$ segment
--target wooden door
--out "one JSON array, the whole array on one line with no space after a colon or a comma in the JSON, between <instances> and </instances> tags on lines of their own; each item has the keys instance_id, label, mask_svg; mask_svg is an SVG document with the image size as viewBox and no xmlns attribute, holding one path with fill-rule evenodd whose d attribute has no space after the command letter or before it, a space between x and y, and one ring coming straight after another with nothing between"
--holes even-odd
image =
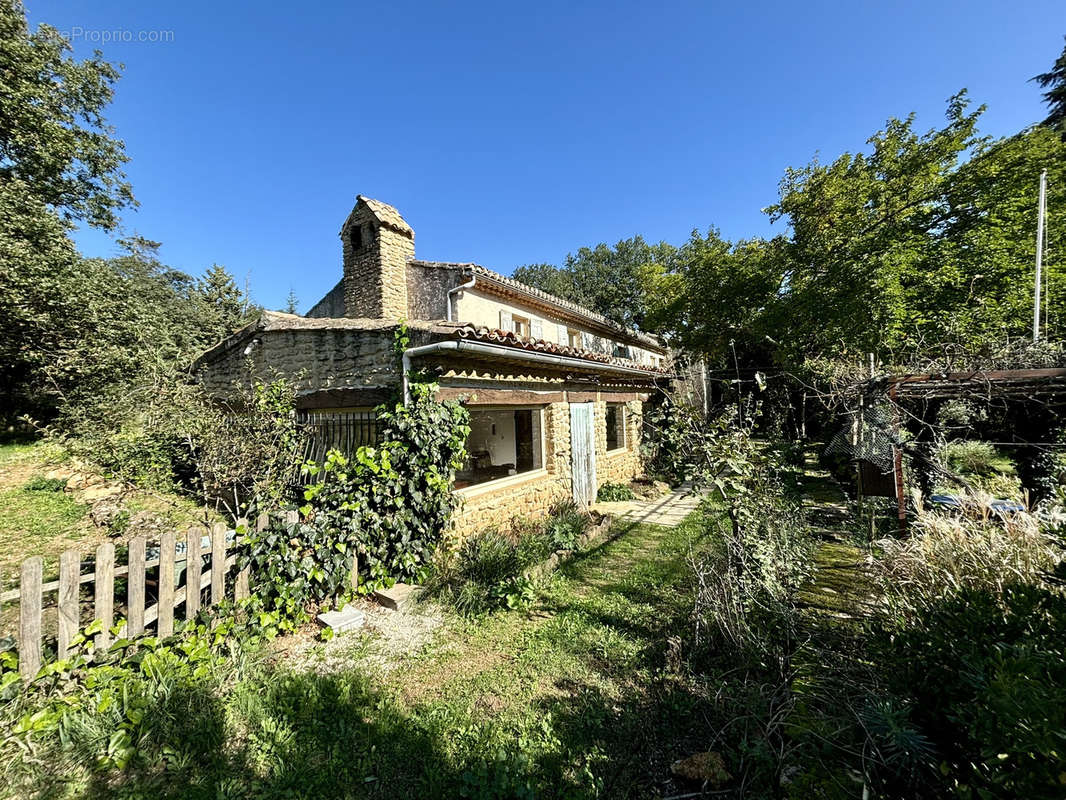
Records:
<instances>
[{"instance_id":1,"label":"wooden door","mask_svg":"<svg viewBox=\"0 0 1066 800\"><path fill-rule=\"evenodd\" d=\"M594 407L594 403L570 403L570 434L572 458L573 501L581 508L585 508L596 499L597 482L596 477Z\"/></svg>"}]
</instances>

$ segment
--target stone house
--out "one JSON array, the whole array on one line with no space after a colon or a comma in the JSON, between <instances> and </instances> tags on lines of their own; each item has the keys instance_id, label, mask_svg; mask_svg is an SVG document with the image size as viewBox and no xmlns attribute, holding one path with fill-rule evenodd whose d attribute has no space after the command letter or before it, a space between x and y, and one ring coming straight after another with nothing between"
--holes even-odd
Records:
<instances>
[{"instance_id":1,"label":"stone house","mask_svg":"<svg viewBox=\"0 0 1066 800\"><path fill-rule=\"evenodd\" d=\"M622 327L587 309L471 263L445 263L415 259L413 230L395 208L361 195L340 230L344 274L336 286L304 316L267 312L205 353L194 366L200 381L218 397L231 393L236 382L282 374L296 382L300 415L315 429L318 447L350 447L375 441L374 407L406 391L406 376L411 369L431 371L439 385L439 399L460 399L472 413L467 463L455 477L454 489L462 500L454 521L457 535L508 522L516 516L538 516L566 497L584 506L595 500L598 487L608 482L625 482L641 473L639 449L644 404L666 376L667 349L654 337ZM400 361L394 349L394 335L405 320L410 341Z\"/></svg>"}]
</instances>

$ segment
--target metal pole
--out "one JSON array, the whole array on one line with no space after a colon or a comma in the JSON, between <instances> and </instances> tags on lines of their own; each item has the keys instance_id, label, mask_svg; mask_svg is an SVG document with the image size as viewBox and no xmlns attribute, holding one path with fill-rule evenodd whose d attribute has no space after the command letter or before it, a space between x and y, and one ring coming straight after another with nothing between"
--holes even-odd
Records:
<instances>
[{"instance_id":1,"label":"metal pole","mask_svg":"<svg viewBox=\"0 0 1066 800\"><path fill-rule=\"evenodd\" d=\"M1040 329L1040 309L1041 295L1042 263L1044 244L1044 223L1046 200L1046 184L1047 170L1043 169L1040 176L1036 245L1036 266L1034 295L1033 342L1039 341Z\"/></svg>"},{"instance_id":2,"label":"metal pole","mask_svg":"<svg viewBox=\"0 0 1066 800\"><path fill-rule=\"evenodd\" d=\"M895 484L899 530L901 535L906 533L907 526L905 484L903 473L903 467L902 448L894 444L893 447ZM897 396L897 386L894 382L890 388L889 395L893 408L893 424L896 441L901 441L900 434L900 417Z\"/></svg>"}]
</instances>

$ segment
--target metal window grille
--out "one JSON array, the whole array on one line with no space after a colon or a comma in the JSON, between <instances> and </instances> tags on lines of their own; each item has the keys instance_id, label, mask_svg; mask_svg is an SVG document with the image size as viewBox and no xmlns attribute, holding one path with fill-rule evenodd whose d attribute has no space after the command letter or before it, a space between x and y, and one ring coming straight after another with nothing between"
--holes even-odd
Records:
<instances>
[{"instance_id":1,"label":"metal window grille","mask_svg":"<svg viewBox=\"0 0 1066 800\"><path fill-rule=\"evenodd\" d=\"M354 411L350 412L326 412L322 413L300 412L299 423L305 434L305 442L304 461L312 460L316 463L323 463L329 450L336 449L350 457L355 453L360 446L377 444L380 436L379 423L373 411Z\"/></svg>"}]
</instances>

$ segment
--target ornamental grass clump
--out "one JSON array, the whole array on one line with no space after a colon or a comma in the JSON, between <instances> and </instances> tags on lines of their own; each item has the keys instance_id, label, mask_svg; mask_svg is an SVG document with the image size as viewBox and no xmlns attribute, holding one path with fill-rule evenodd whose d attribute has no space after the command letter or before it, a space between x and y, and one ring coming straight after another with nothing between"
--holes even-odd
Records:
<instances>
[{"instance_id":1,"label":"ornamental grass clump","mask_svg":"<svg viewBox=\"0 0 1066 800\"><path fill-rule=\"evenodd\" d=\"M1065 553L1054 513L1007 512L994 510L987 495L966 494L956 513L918 510L906 539L878 542L884 554L875 562L886 603L870 621L866 655L874 669L876 692L907 712L907 726L929 746L914 751L906 771L886 759L868 771L881 796L926 796L930 786L940 786L944 797L1062 797L1062 732L1066 723L1066 666L1063 644L1066 639L1066 601L1060 577Z\"/></svg>"},{"instance_id":2,"label":"ornamental grass clump","mask_svg":"<svg viewBox=\"0 0 1066 800\"><path fill-rule=\"evenodd\" d=\"M1054 571L1066 556L1062 543L1036 515L1026 511L1004 512L993 509L989 495L969 494L963 496L959 512L951 515L920 508L911 525L910 535L904 539L890 539L877 542L884 553L877 566L887 602L897 613L906 616L926 605L965 589L983 590L999 594L1011 584L1035 584Z\"/></svg>"}]
</instances>

